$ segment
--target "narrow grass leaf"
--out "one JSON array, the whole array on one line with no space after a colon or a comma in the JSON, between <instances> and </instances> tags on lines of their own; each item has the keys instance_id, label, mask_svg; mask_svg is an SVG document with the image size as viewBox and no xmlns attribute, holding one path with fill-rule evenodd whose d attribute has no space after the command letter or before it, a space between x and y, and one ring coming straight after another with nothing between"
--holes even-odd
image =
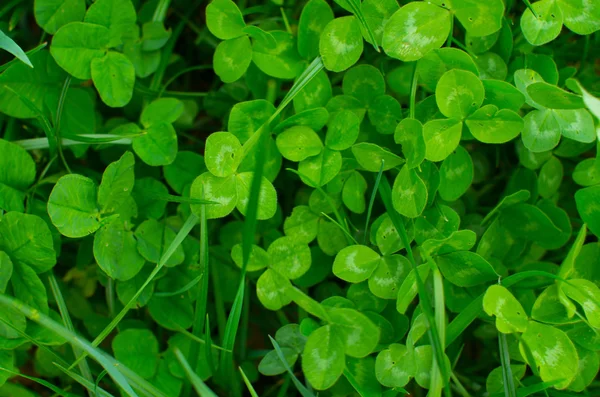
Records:
<instances>
[{"instance_id":1,"label":"narrow grass leaf","mask_svg":"<svg viewBox=\"0 0 600 397\"><path fill-rule=\"evenodd\" d=\"M175 349L175 354L179 362L183 368L185 372L187 377L190 381L192 385L200 397L217 397L217 396L192 369L182 353L179 349Z\"/></svg>"},{"instance_id":2,"label":"narrow grass leaf","mask_svg":"<svg viewBox=\"0 0 600 397\"><path fill-rule=\"evenodd\" d=\"M269 335L269 338L276 352L278 357L283 365L290 376L296 388L300 394L304 397L314 397L314 394L307 389L297 378L288 364L284 354L276 340Z\"/></svg>"},{"instance_id":3,"label":"narrow grass leaf","mask_svg":"<svg viewBox=\"0 0 600 397\"><path fill-rule=\"evenodd\" d=\"M255 390L241 367L238 367L239 370L241 374L243 380L249 392L252 397L259 397L259 396Z\"/></svg>"}]
</instances>

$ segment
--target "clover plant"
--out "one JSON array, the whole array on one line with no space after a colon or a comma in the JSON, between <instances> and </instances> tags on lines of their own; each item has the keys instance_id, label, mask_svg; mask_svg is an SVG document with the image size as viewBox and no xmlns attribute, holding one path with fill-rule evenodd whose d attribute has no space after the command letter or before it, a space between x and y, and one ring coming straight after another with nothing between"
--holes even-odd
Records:
<instances>
[{"instance_id":1,"label":"clover plant","mask_svg":"<svg viewBox=\"0 0 600 397\"><path fill-rule=\"evenodd\" d=\"M304 396L555 397L600 395L600 143L600 0L13 0L0 3L0 396Z\"/></svg>"}]
</instances>

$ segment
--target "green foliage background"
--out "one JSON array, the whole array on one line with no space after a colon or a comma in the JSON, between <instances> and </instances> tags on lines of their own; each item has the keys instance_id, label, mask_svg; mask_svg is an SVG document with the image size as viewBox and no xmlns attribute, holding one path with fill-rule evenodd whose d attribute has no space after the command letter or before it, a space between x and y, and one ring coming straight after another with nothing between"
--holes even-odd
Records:
<instances>
[{"instance_id":1,"label":"green foliage background","mask_svg":"<svg viewBox=\"0 0 600 397\"><path fill-rule=\"evenodd\" d=\"M0 140L0 397L9 396L304 396L595 396L600 394L600 244L600 168L598 134L600 111L600 2L593 0L430 0L210 0L8 0L0 4Z\"/></svg>"}]
</instances>

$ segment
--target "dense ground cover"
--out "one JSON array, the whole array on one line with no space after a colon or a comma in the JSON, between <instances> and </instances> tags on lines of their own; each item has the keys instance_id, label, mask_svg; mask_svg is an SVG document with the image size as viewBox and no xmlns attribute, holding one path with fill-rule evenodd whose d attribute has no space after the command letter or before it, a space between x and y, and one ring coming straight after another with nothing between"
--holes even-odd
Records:
<instances>
[{"instance_id":1,"label":"dense ground cover","mask_svg":"<svg viewBox=\"0 0 600 397\"><path fill-rule=\"evenodd\" d=\"M600 2L593 0L436 0L426 1L368 0L147 0L4 0L0 7L0 101L0 396L295 396L600 396L600 355L600 161L596 127L600 113Z\"/></svg>"}]
</instances>

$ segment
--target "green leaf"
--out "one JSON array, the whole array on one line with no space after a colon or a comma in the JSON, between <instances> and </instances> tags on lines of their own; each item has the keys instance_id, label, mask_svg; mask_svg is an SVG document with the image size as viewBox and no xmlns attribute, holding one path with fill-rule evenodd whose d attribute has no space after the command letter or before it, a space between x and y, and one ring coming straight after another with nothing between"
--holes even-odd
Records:
<instances>
[{"instance_id":1,"label":"green leaf","mask_svg":"<svg viewBox=\"0 0 600 397\"><path fill-rule=\"evenodd\" d=\"M369 119L379 133L389 135L393 134L397 126L400 119L402 119L402 112L400 103L393 97L389 95L381 95L370 102L368 113Z\"/></svg>"},{"instance_id":2,"label":"green leaf","mask_svg":"<svg viewBox=\"0 0 600 397\"><path fill-rule=\"evenodd\" d=\"M463 124L459 119L446 119L434 120L427 122L424 126L423 135L425 140L426 150L425 158L430 161L435 162L441 161L448 157L458 146L461 136Z\"/></svg>"},{"instance_id":3,"label":"green leaf","mask_svg":"<svg viewBox=\"0 0 600 397\"><path fill-rule=\"evenodd\" d=\"M213 0L206 8L206 16L207 26L210 32L218 38L224 40L232 39L244 35L243 30L246 25L242 14L236 4L230 0Z\"/></svg>"},{"instance_id":4,"label":"green leaf","mask_svg":"<svg viewBox=\"0 0 600 397\"><path fill-rule=\"evenodd\" d=\"M138 251L138 242L131 231L125 228L122 221L116 220L100 228L95 235L93 248L94 256L98 265L110 278L122 281L126 281L131 279L140 271L144 264L145 260Z\"/></svg>"},{"instance_id":5,"label":"green leaf","mask_svg":"<svg viewBox=\"0 0 600 397\"><path fill-rule=\"evenodd\" d=\"M159 350L158 341L152 332L146 329L128 329L116 335L112 342L112 348L116 359L138 374L143 378L147 379L153 377L157 370L159 358Z\"/></svg>"},{"instance_id":6,"label":"green leaf","mask_svg":"<svg viewBox=\"0 0 600 397\"><path fill-rule=\"evenodd\" d=\"M462 70L455 69L447 72L440 78L436 88L436 100L441 113L450 118L464 119L480 107L483 102L485 91L483 85L477 76L470 72Z\"/></svg>"},{"instance_id":7,"label":"green leaf","mask_svg":"<svg viewBox=\"0 0 600 397\"><path fill-rule=\"evenodd\" d=\"M194 319L192 303L177 296L175 297L167 297L165 298L153 297L148 304L148 308L150 315L155 322L162 327L169 330L176 331L184 330L191 327Z\"/></svg>"},{"instance_id":8,"label":"green leaf","mask_svg":"<svg viewBox=\"0 0 600 397\"><path fill-rule=\"evenodd\" d=\"M406 166L410 169L416 168L424 161L426 152L426 147L423 135L423 126L419 120L408 118L401 121L396 128L394 135L394 141L398 144L402 145L402 152L406 159Z\"/></svg>"},{"instance_id":9,"label":"green leaf","mask_svg":"<svg viewBox=\"0 0 600 397\"><path fill-rule=\"evenodd\" d=\"M142 135L133 139L133 149L138 156L147 164L151 166L162 166L171 164L176 159L178 145L176 132L172 125L168 123L154 124L146 128Z\"/></svg>"},{"instance_id":10,"label":"green leaf","mask_svg":"<svg viewBox=\"0 0 600 397\"><path fill-rule=\"evenodd\" d=\"M312 187L320 187L331 181L340 172L342 165L342 157L340 152L325 148L321 153L315 156L307 158L299 163L298 170L300 177L305 184Z\"/></svg>"},{"instance_id":11,"label":"green leaf","mask_svg":"<svg viewBox=\"0 0 600 397\"><path fill-rule=\"evenodd\" d=\"M572 279L567 283L561 283L560 287L569 298L577 302L582 307L589 322L594 328L600 328L600 289L594 282L583 279Z\"/></svg>"},{"instance_id":12,"label":"green leaf","mask_svg":"<svg viewBox=\"0 0 600 397\"><path fill-rule=\"evenodd\" d=\"M166 123L173 124L181 117L184 112L184 104L180 100L173 98L160 98L153 101L146 106L142 112L140 119L141 124L145 127L150 127L154 125Z\"/></svg>"},{"instance_id":13,"label":"green leaf","mask_svg":"<svg viewBox=\"0 0 600 397\"><path fill-rule=\"evenodd\" d=\"M167 42L171 36L171 30L165 29L163 21L151 21L143 24L142 29L142 51L149 52L156 51L162 48Z\"/></svg>"},{"instance_id":14,"label":"green leaf","mask_svg":"<svg viewBox=\"0 0 600 397\"><path fill-rule=\"evenodd\" d=\"M496 79L497 80L504 80L507 76L508 72L508 68L504 60L497 54L492 52L488 52L477 56L476 62L480 71L479 76L482 80Z\"/></svg>"},{"instance_id":15,"label":"green leaf","mask_svg":"<svg viewBox=\"0 0 600 397\"><path fill-rule=\"evenodd\" d=\"M206 166L211 173L218 177L227 177L231 175L236 171L241 160L242 150L242 146L236 136L227 132L214 132L206 139L205 148L205 160Z\"/></svg>"},{"instance_id":16,"label":"green leaf","mask_svg":"<svg viewBox=\"0 0 600 397\"><path fill-rule=\"evenodd\" d=\"M53 245L52 236L46 222L37 216L15 212L9 212L0 218L0 249L8 255L15 266L21 263L34 269L36 273L42 273L51 269L56 263L56 254Z\"/></svg>"},{"instance_id":17,"label":"green leaf","mask_svg":"<svg viewBox=\"0 0 600 397\"><path fill-rule=\"evenodd\" d=\"M538 177L538 190L541 197L549 198L557 192L563 179L564 171L561 161L556 157L552 156L541 168Z\"/></svg>"},{"instance_id":18,"label":"green leaf","mask_svg":"<svg viewBox=\"0 0 600 397\"><path fill-rule=\"evenodd\" d=\"M0 160L0 167L3 171L0 174L0 208L9 211L14 211L23 212L24 208L23 204L28 187L35 181L36 169L34 161L26 151L17 145L7 141L0 139L0 153L2 153Z\"/></svg>"},{"instance_id":19,"label":"green leaf","mask_svg":"<svg viewBox=\"0 0 600 397\"><path fill-rule=\"evenodd\" d=\"M218 45L213 57L214 70L224 83L231 83L241 78L246 72L252 60L252 47L248 36L241 36L236 38L224 41Z\"/></svg>"},{"instance_id":20,"label":"green leaf","mask_svg":"<svg viewBox=\"0 0 600 397\"><path fill-rule=\"evenodd\" d=\"M483 2L476 0L452 0L449 6L469 34L479 37L493 34L501 29L505 8L503 0L492 0Z\"/></svg>"},{"instance_id":21,"label":"green leaf","mask_svg":"<svg viewBox=\"0 0 600 397\"><path fill-rule=\"evenodd\" d=\"M592 233L597 236L600 236L600 209L597 204L600 199L600 185L594 186L578 190L575 194L575 200L578 212L582 219L587 225Z\"/></svg>"},{"instance_id":22,"label":"green leaf","mask_svg":"<svg viewBox=\"0 0 600 397\"><path fill-rule=\"evenodd\" d=\"M368 247L361 245L353 245L344 248L336 255L333 266L333 273L340 279L353 283L357 283L368 279L378 265L380 260L380 255Z\"/></svg>"},{"instance_id":23,"label":"green leaf","mask_svg":"<svg viewBox=\"0 0 600 397\"><path fill-rule=\"evenodd\" d=\"M357 62L363 51L364 44L359 22L355 16L346 16L334 19L327 24L321 33L319 45L319 52L322 58L325 68L334 72L340 72L349 68Z\"/></svg>"},{"instance_id":24,"label":"green leaf","mask_svg":"<svg viewBox=\"0 0 600 397\"><path fill-rule=\"evenodd\" d=\"M474 175L473 166L473 162L468 151L461 146L458 146L455 152L449 155L443 162L440 168L440 179L439 194L442 199L449 202L454 201L461 197L468 189L471 185Z\"/></svg>"},{"instance_id":25,"label":"green leaf","mask_svg":"<svg viewBox=\"0 0 600 397\"><path fill-rule=\"evenodd\" d=\"M262 41L254 41L252 48L252 59L256 66L267 75L281 79L294 79L302 73L303 67L301 60L296 48L294 37L289 33L282 31L272 31L271 33L276 42L276 47L271 47Z\"/></svg>"},{"instance_id":26,"label":"green leaf","mask_svg":"<svg viewBox=\"0 0 600 397\"><path fill-rule=\"evenodd\" d=\"M596 133L593 119L590 113L585 109L558 109L552 111L555 118L560 128L562 136L578 142L589 143L596 141Z\"/></svg>"},{"instance_id":27,"label":"green leaf","mask_svg":"<svg viewBox=\"0 0 600 397\"><path fill-rule=\"evenodd\" d=\"M3 251L0 251L0 293L5 293L7 286L13 272L13 264L8 254Z\"/></svg>"},{"instance_id":28,"label":"green leaf","mask_svg":"<svg viewBox=\"0 0 600 397\"><path fill-rule=\"evenodd\" d=\"M266 376L273 376L280 375L286 372L286 369L278 355L278 353L274 350L270 351L263 357L258 366L258 369L260 373ZM282 352L289 367L293 367L297 360L300 355L292 349L288 347L281 347Z\"/></svg>"},{"instance_id":29,"label":"green leaf","mask_svg":"<svg viewBox=\"0 0 600 397\"><path fill-rule=\"evenodd\" d=\"M379 70L373 66L369 65L358 65L348 70L344 75L342 83L343 94L353 96L366 105L378 97L385 94L386 83L383 76Z\"/></svg>"},{"instance_id":30,"label":"green leaf","mask_svg":"<svg viewBox=\"0 0 600 397\"><path fill-rule=\"evenodd\" d=\"M369 172L379 172L383 164L383 170L385 171L396 167L404 163L403 159L392 152L375 144L366 142L362 142L352 146L352 152L358 163Z\"/></svg>"},{"instance_id":31,"label":"green leaf","mask_svg":"<svg viewBox=\"0 0 600 397\"><path fill-rule=\"evenodd\" d=\"M92 60L104 57L108 50L111 38L109 29L103 26L94 24L78 22L72 22L62 27L58 30L53 38L50 52L58 65L70 74L79 79L86 80L92 78L92 70L91 66Z\"/></svg>"},{"instance_id":32,"label":"green leaf","mask_svg":"<svg viewBox=\"0 0 600 397\"><path fill-rule=\"evenodd\" d=\"M54 35L62 26L72 22L78 22L83 21L86 10L86 5L85 0L36 0L34 3L34 13L35 19L38 25L43 28L46 33Z\"/></svg>"},{"instance_id":33,"label":"green leaf","mask_svg":"<svg viewBox=\"0 0 600 397\"><path fill-rule=\"evenodd\" d=\"M131 0L96 0L89 8L85 16L85 22L104 26L110 30L112 36L120 39L129 34L137 19L136 11Z\"/></svg>"},{"instance_id":34,"label":"green leaf","mask_svg":"<svg viewBox=\"0 0 600 397\"><path fill-rule=\"evenodd\" d=\"M48 313L48 299L45 287L35 270L31 267L23 263L17 262L16 266L14 266L11 281L13 292L15 297L30 306L38 310L43 313Z\"/></svg>"},{"instance_id":35,"label":"green leaf","mask_svg":"<svg viewBox=\"0 0 600 397\"><path fill-rule=\"evenodd\" d=\"M367 182L363 176L358 171L352 171L348 177L342 189L342 201L350 211L360 214L364 212L366 209L365 193L367 189Z\"/></svg>"},{"instance_id":36,"label":"green leaf","mask_svg":"<svg viewBox=\"0 0 600 397\"><path fill-rule=\"evenodd\" d=\"M39 108L43 108L46 98L51 97L59 97L61 90L67 75L55 62L47 51L39 51L38 53L31 55L30 60L33 66L33 69L20 62L13 64L5 71L0 76L0 111L13 117L22 118L33 118L39 115L29 107L25 101L28 100Z\"/></svg>"},{"instance_id":37,"label":"green leaf","mask_svg":"<svg viewBox=\"0 0 600 397\"><path fill-rule=\"evenodd\" d=\"M101 226L99 210L97 206L97 188L95 183L90 179L81 175L71 174L62 177L58 180L51 193L49 198L47 207L50 218L55 227L65 236L73 238L83 237L93 233Z\"/></svg>"},{"instance_id":38,"label":"green leaf","mask_svg":"<svg viewBox=\"0 0 600 397\"><path fill-rule=\"evenodd\" d=\"M101 58L95 58L91 60L91 76L103 102L110 107L123 107L129 103L132 97L135 80L135 70L133 65L129 59L122 54L112 51L110 51Z\"/></svg>"},{"instance_id":39,"label":"green leaf","mask_svg":"<svg viewBox=\"0 0 600 397\"><path fill-rule=\"evenodd\" d=\"M558 0L558 4L563 14L565 26L574 32L580 35L588 35L600 29L600 5L594 2L590 2L583 0Z\"/></svg>"},{"instance_id":40,"label":"green leaf","mask_svg":"<svg viewBox=\"0 0 600 397\"><path fill-rule=\"evenodd\" d=\"M431 3L419 2L411 2L401 8L392 15L385 27L382 41L382 45L386 53L391 57L407 62L418 60L434 49L440 48L446 40L449 34L451 26L451 14L446 10Z\"/></svg>"},{"instance_id":41,"label":"green leaf","mask_svg":"<svg viewBox=\"0 0 600 397\"><path fill-rule=\"evenodd\" d=\"M319 43L321 34L328 23L334 19L334 15L328 3L323 0L311 0L303 7L298 26L298 51L301 56L306 59L313 59L319 55Z\"/></svg>"},{"instance_id":42,"label":"green leaf","mask_svg":"<svg viewBox=\"0 0 600 397\"><path fill-rule=\"evenodd\" d=\"M277 136L276 142L277 146L283 157L291 161L298 162L310 157L320 154L323 149L323 144L315 131L308 127L300 126L295 126L286 130Z\"/></svg>"},{"instance_id":43,"label":"green leaf","mask_svg":"<svg viewBox=\"0 0 600 397\"><path fill-rule=\"evenodd\" d=\"M127 152L118 160L108 165L103 174L101 183L98 190L98 202L102 213L112 213L118 210L126 198L130 196L134 185L134 157L131 152Z\"/></svg>"},{"instance_id":44,"label":"green leaf","mask_svg":"<svg viewBox=\"0 0 600 397\"><path fill-rule=\"evenodd\" d=\"M290 216L285 219L283 227L284 233L298 241L308 244L316 238L318 231L318 226L319 216L312 211L308 206L295 206Z\"/></svg>"},{"instance_id":45,"label":"green leaf","mask_svg":"<svg viewBox=\"0 0 600 397\"><path fill-rule=\"evenodd\" d=\"M269 245L267 252L270 257L271 261L269 266L280 274L289 279L295 279L303 275L311 267L311 253L307 244L298 242L293 237L280 237Z\"/></svg>"},{"instance_id":46,"label":"green leaf","mask_svg":"<svg viewBox=\"0 0 600 397\"><path fill-rule=\"evenodd\" d=\"M218 203L207 206L206 211L206 215L208 219L213 219L225 217L232 212L238 202L237 189L237 180L235 175L225 178L215 177L210 173L206 172L196 178L192 184L190 194L191 198L202 199ZM199 214L202 210L202 205L192 205L191 208L194 213Z\"/></svg>"},{"instance_id":47,"label":"green leaf","mask_svg":"<svg viewBox=\"0 0 600 397\"><path fill-rule=\"evenodd\" d=\"M355 113L349 110L342 110L333 114L328 124L325 143L328 148L339 151L345 150L351 147L355 142L360 132L360 123L361 121Z\"/></svg>"},{"instance_id":48,"label":"green leaf","mask_svg":"<svg viewBox=\"0 0 600 397\"><path fill-rule=\"evenodd\" d=\"M228 126L227 130L231 133L237 136L241 143L243 144L270 118L275 112L275 108L272 103L262 99L256 100L239 103L232 107L228 122Z\"/></svg>"},{"instance_id":49,"label":"green leaf","mask_svg":"<svg viewBox=\"0 0 600 397\"><path fill-rule=\"evenodd\" d=\"M555 387L562 390L568 386L578 373L578 356L574 345L565 333L557 328L532 321L530 321L526 331L522 335L519 348L523 357L526 357L525 350L525 345L530 352L536 362L528 364L538 366L541 379L545 382L560 381Z\"/></svg>"},{"instance_id":50,"label":"green leaf","mask_svg":"<svg viewBox=\"0 0 600 397\"><path fill-rule=\"evenodd\" d=\"M287 291L292 287L288 279L272 269L267 269L260 277L257 282L256 291L259 300L266 309L273 310L279 310L283 307L289 304L292 300Z\"/></svg>"},{"instance_id":51,"label":"green leaf","mask_svg":"<svg viewBox=\"0 0 600 397\"><path fill-rule=\"evenodd\" d=\"M524 119L524 128L522 132L522 137L523 143L527 149L535 153L544 152L552 149L557 146L560 140L561 133L561 129L557 120L554 116L553 111L547 109L545 110L535 110L528 113Z\"/></svg>"},{"instance_id":52,"label":"green leaf","mask_svg":"<svg viewBox=\"0 0 600 397\"><path fill-rule=\"evenodd\" d=\"M491 104L482 107L469 116L465 122L471 133L476 139L484 143L499 144L507 142L515 138L523 131L524 123L520 116L512 110L508 109L500 109L496 106Z\"/></svg>"},{"instance_id":53,"label":"green leaf","mask_svg":"<svg viewBox=\"0 0 600 397\"><path fill-rule=\"evenodd\" d=\"M366 356L373 352L379 342L380 334L380 330L368 317L354 309L346 308L330 308L328 312L332 326L332 332L340 335L344 341L346 356L361 358Z\"/></svg>"},{"instance_id":54,"label":"green leaf","mask_svg":"<svg viewBox=\"0 0 600 397\"><path fill-rule=\"evenodd\" d=\"M315 389L320 390L325 390L332 386L339 378L343 372L345 365L345 344L342 336L337 333L333 330L334 325L326 325L314 331L309 336L302 355L302 369L306 378Z\"/></svg>"},{"instance_id":55,"label":"green leaf","mask_svg":"<svg viewBox=\"0 0 600 397\"><path fill-rule=\"evenodd\" d=\"M535 16L531 9L527 8L523 14L520 24L523 35L530 44L537 46L545 44L555 39L560 33L563 22L563 14L555 0L542 0L532 4L532 8L535 12Z\"/></svg>"},{"instance_id":56,"label":"green leaf","mask_svg":"<svg viewBox=\"0 0 600 397\"><path fill-rule=\"evenodd\" d=\"M175 239L176 233L167 226L157 220L149 219L139 225L134 233L137 240L137 249L142 256L151 263L158 263L165 250ZM178 246L169 259L165 263L166 266L175 266L181 264L184 260L185 254L182 246Z\"/></svg>"},{"instance_id":57,"label":"green leaf","mask_svg":"<svg viewBox=\"0 0 600 397\"><path fill-rule=\"evenodd\" d=\"M410 271L410 263L406 257L399 255L383 256L379 264L376 269L369 278L368 285L371 292L376 296L383 299L397 299L398 291L402 283Z\"/></svg>"},{"instance_id":58,"label":"green leaf","mask_svg":"<svg viewBox=\"0 0 600 397\"><path fill-rule=\"evenodd\" d=\"M366 41L372 44L381 45L386 24L392 16L399 8L397 1L393 0L364 0L360 6L367 26L371 29L376 42L377 43L372 43L371 35L369 33L365 25L361 24L361 30Z\"/></svg>"},{"instance_id":59,"label":"green leaf","mask_svg":"<svg viewBox=\"0 0 600 397\"><path fill-rule=\"evenodd\" d=\"M394 343L390 345L388 349L382 351L377 355L375 372L377 379L383 386L388 387L398 388L406 386L411 379L415 374L416 368L412 350L409 349L404 345Z\"/></svg>"},{"instance_id":60,"label":"green leaf","mask_svg":"<svg viewBox=\"0 0 600 397\"><path fill-rule=\"evenodd\" d=\"M33 66L27 55L14 41L1 30L0 31L0 48L5 50L13 55L28 66L33 68Z\"/></svg>"},{"instance_id":61,"label":"green leaf","mask_svg":"<svg viewBox=\"0 0 600 397\"><path fill-rule=\"evenodd\" d=\"M513 85L503 81L495 80L482 80L485 90L485 94L484 105L494 105L500 109L507 109L518 112L525 102L525 96Z\"/></svg>"},{"instance_id":62,"label":"green leaf","mask_svg":"<svg viewBox=\"0 0 600 397\"><path fill-rule=\"evenodd\" d=\"M393 185L392 192L392 200L394 208L402 215L411 218L417 218L423 211L427 203L428 197L427 187L414 169L410 169L404 165L396 178Z\"/></svg>"},{"instance_id":63,"label":"green leaf","mask_svg":"<svg viewBox=\"0 0 600 397\"><path fill-rule=\"evenodd\" d=\"M500 285L492 285L487 290L483 299L483 308L488 315L494 315L496 318L496 327L498 331L504 333L525 332L529 325L526 313L518 300L512 295L508 289Z\"/></svg>"},{"instance_id":64,"label":"green leaf","mask_svg":"<svg viewBox=\"0 0 600 397\"><path fill-rule=\"evenodd\" d=\"M179 151L174 162L168 165L163 167L163 173L168 184L176 193L181 194L185 191L183 190L192 183L196 177L206 170L204 159L202 156L194 152L188 151Z\"/></svg>"},{"instance_id":65,"label":"green leaf","mask_svg":"<svg viewBox=\"0 0 600 397\"><path fill-rule=\"evenodd\" d=\"M586 107L581 96L570 93L554 85L543 82L536 82L527 86L527 92L533 101L547 108L554 109L580 109Z\"/></svg>"},{"instance_id":66,"label":"green leaf","mask_svg":"<svg viewBox=\"0 0 600 397\"><path fill-rule=\"evenodd\" d=\"M252 246L246 268L248 272L258 271L270 265L271 259L268 253L262 248L253 244ZM242 248L241 244L236 244L231 251L231 256L236 265L241 269L243 266L243 261Z\"/></svg>"},{"instance_id":67,"label":"green leaf","mask_svg":"<svg viewBox=\"0 0 600 397\"><path fill-rule=\"evenodd\" d=\"M483 258L477 254L469 251L458 251L435 257L435 260L445 278L452 283L460 287L471 287L498 279L498 276L491 265Z\"/></svg>"},{"instance_id":68,"label":"green leaf","mask_svg":"<svg viewBox=\"0 0 600 397\"><path fill-rule=\"evenodd\" d=\"M262 177L258 199L260 203L256 217L260 220L270 219L275 215L277 208L277 192L269 180L264 177ZM235 177L237 202L236 207L243 215L246 215L248 208L248 204L250 196L250 190L255 173L251 172L246 172L235 175ZM206 192L206 185L205 187L205 194Z\"/></svg>"},{"instance_id":69,"label":"green leaf","mask_svg":"<svg viewBox=\"0 0 600 397\"><path fill-rule=\"evenodd\" d=\"M418 82L425 85L430 91L435 91L439 80L446 72L452 69L459 69L471 72L476 75L479 75L479 68L470 55L459 49L446 47L431 51L418 61L417 66Z\"/></svg>"}]
</instances>

